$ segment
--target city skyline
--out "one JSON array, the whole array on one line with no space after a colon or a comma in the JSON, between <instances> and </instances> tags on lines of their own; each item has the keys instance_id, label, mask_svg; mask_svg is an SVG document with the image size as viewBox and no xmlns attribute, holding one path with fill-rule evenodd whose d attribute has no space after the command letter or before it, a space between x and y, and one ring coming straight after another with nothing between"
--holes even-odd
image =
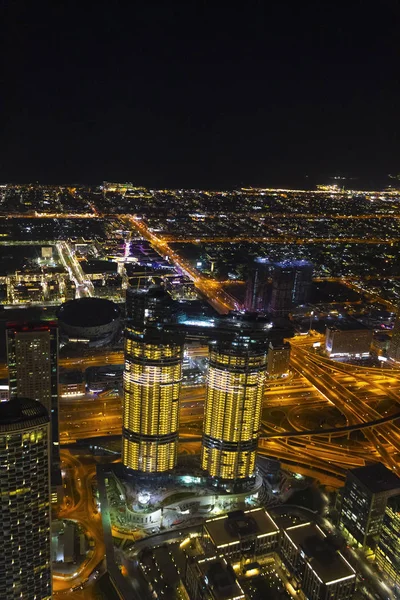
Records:
<instances>
[{"instance_id":1,"label":"city skyline","mask_svg":"<svg viewBox=\"0 0 400 600\"><path fill-rule=\"evenodd\" d=\"M1 65L3 77L0 158L0 535L0 600L266 600L400 600L400 158L399 2L390 0L373 7L363 0L345 4L283 2L212 3L207 0L85 4L15 1L2 3Z\"/></svg>"},{"instance_id":2,"label":"city skyline","mask_svg":"<svg viewBox=\"0 0 400 600\"><path fill-rule=\"evenodd\" d=\"M396 78L398 5L388 1L380 11L372 11L359 1L346 6L250 3L245 9L194 2L183 6L170 3L133 4L113 9L101 2L95 12L84 6L65 8L46 1L36 8L8 2L2 14L6 27L3 45L5 87L4 111L7 115L2 134L1 177L2 181L92 182L100 180L131 180L149 186L222 188L243 185L297 186L310 180L325 183L328 176L360 177L374 187L378 179L398 174L399 139L396 107L400 91Z\"/></svg>"}]
</instances>

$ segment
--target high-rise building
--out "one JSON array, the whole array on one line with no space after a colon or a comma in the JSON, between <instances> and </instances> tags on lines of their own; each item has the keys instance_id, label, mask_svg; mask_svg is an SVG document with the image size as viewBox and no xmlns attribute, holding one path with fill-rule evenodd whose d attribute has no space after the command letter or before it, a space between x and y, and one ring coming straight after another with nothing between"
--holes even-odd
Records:
<instances>
[{"instance_id":1,"label":"high-rise building","mask_svg":"<svg viewBox=\"0 0 400 600\"><path fill-rule=\"evenodd\" d=\"M293 306L293 293L295 278L295 271L291 263L279 263L274 266L272 277L272 288L269 309L273 316L278 317L287 317Z\"/></svg>"},{"instance_id":2,"label":"high-rise building","mask_svg":"<svg viewBox=\"0 0 400 600\"><path fill-rule=\"evenodd\" d=\"M257 258L250 271L248 279L247 278L244 306L245 310L252 312L266 312L268 305L268 279L271 266L267 258Z\"/></svg>"},{"instance_id":3,"label":"high-rise building","mask_svg":"<svg viewBox=\"0 0 400 600\"><path fill-rule=\"evenodd\" d=\"M307 304L310 300L312 287L313 269L313 264L305 260L300 260L293 263L295 274L293 293L292 299L293 301L293 305L296 306Z\"/></svg>"},{"instance_id":4,"label":"high-rise building","mask_svg":"<svg viewBox=\"0 0 400 600\"><path fill-rule=\"evenodd\" d=\"M345 486L342 492L342 500L339 523L340 527L361 547L375 548L378 542L387 503L389 498L400 493L400 478L380 463L356 468L347 472Z\"/></svg>"},{"instance_id":5,"label":"high-rise building","mask_svg":"<svg viewBox=\"0 0 400 600\"><path fill-rule=\"evenodd\" d=\"M400 588L400 495L396 495L388 499L381 529L380 537L376 555L376 560L379 566L390 580L392 584L396 585Z\"/></svg>"},{"instance_id":6,"label":"high-rise building","mask_svg":"<svg viewBox=\"0 0 400 600\"><path fill-rule=\"evenodd\" d=\"M388 351L388 358L394 361L400 361L400 312L396 316L395 323L392 331L392 335Z\"/></svg>"},{"instance_id":7,"label":"high-rise building","mask_svg":"<svg viewBox=\"0 0 400 600\"><path fill-rule=\"evenodd\" d=\"M153 285L146 289L136 289L131 287L126 289L126 315L128 320L140 325L155 323L163 323L171 318L172 298L161 286Z\"/></svg>"},{"instance_id":8,"label":"high-rise building","mask_svg":"<svg viewBox=\"0 0 400 600\"><path fill-rule=\"evenodd\" d=\"M12 401L19 397L30 398L41 402L50 415L51 429L51 450L52 466L56 468L59 462L59 434L58 411L58 328L56 322L43 322L33 323L8 323L6 331L7 339L7 359L9 372L10 400Z\"/></svg>"},{"instance_id":9,"label":"high-rise building","mask_svg":"<svg viewBox=\"0 0 400 600\"><path fill-rule=\"evenodd\" d=\"M277 317L286 317L294 306L306 304L310 299L313 270L313 265L307 261L302 260L300 261L287 261L275 264L272 276L272 288L269 309L272 314Z\"/></svg>"},{"instance_id":10,"label":"high-rise building","mask_svg":"<svg viewBox=\"0 0 400 600\"><path fill-rule=\"evenodd\" d=\"M268 349L267 364L267 369L268 377L273 378L281 377L289 372L290 352L290 344L287 342L278 343L270 341Z\"/></svg>"},{"instance_id":11,"label":"high-rise building","mask_svg":"<svg viewBox=\"0 0 400 600\"><path fill-rule=\"evenodd\" d=\"M148 473L164 472L176 466L177 458L179 431L179 400L182 376L183 350L183 338L180 334L174 333L155 327L137 328L129 322L125 332L125 358L123 412L123 444L122 461L124 465L132 469Z\"/></svg>"},{"instance_id":12,"label":"high-rise building","mask_svg":"<svg viewBox=\"0 0 400 600\"><path fill-rule=\"evenodd\" d=\"M266 374L267 350L265 343L251 340L249 337L239 336L233 341L218 341L210 344L203 432L201 465L203 469L221 485L227 489L238 488L243 483L254 477L256 456L260 427L262 401Z\"/></svg>"},{"instance_id":13,"label":"high-rise building","mask_svg":"<svg viewBox=\"0 0 400 600\"><path fill-rule=\"evenodd\" d=\"M33 400L18 398L8 402L0 403L0 492L1 514L0 542L1 546L0 567L0 598L10 600L24 599L49 600L52 596L51 567L50 520L49 456L49 416L43 405Z\"/></svg>"}]
</instances>

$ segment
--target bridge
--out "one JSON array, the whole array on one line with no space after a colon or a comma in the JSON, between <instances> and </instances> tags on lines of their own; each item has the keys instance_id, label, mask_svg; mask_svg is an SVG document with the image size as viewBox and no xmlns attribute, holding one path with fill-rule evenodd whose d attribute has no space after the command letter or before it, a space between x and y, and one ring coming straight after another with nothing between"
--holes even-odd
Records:
<instances>
[{"instance_id":1,"label":"bridge","mask_svg":"<svg viewBox=\"0 0 400 600\"><path fill-rule=\"evenodd\" d=\"M388 422L392 422L400 418L400 412L371 421L345 426L334 428L318 429L303 431L292 431L267 433L263 433L260 437L263 439L290 437L306 437L318 435L325 435L335 433L347 432L365 429L368 428L372 428Z\"/></svg>"}]
</instances>

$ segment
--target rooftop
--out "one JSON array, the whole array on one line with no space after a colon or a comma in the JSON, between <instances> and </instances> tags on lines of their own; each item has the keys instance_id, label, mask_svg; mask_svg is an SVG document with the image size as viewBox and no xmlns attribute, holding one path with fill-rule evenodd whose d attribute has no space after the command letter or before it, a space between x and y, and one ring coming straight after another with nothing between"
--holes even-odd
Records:
<instances>
[{"instance_id":1,"label":"rooftop","mask_svg":"<svg viewBox=\"0 0 400 600\"><path fill-rule=\"evenodd\" d=\"M201 570L207 578L209 587L212 589L213 597L217 600L236 600L245 599L244 593L233 571L228 565L224 559L212 559L210 560L200 561L199 566Z\"/></svg>"},{"instance_id":2,"label":"rooftop","mask_svg":"<svg viewBox=\"0 0 400 600\"><path fill-rule=\"evenodd\" d=\"M333 582L339 579L348 578L355 576L355 571L339 552L334 549L328 542L325 535L319 527L314 523L305 523L288 528L285 533L301 552L302 550L313 570L322 582L326 584Z\"/></svg>"},{"instance_id":3,"label":"rooftop","mask_svg":"<svg viewBox=\"0 0 400 600\"><path fill-rule=\"evenodd\" d=\"M375 493L386 492L398 489L400 492L400 478L381 463L376 463L374 464L353 469L350 472L352 476L359 480L371 493Z\"/></svg>"},{"instance_id":4,"label":"rooftop","mask_svg":"<svg viewBox=\"0 0 400 600\"><path fill-rule=\"evenodd\" d=\"M17 398L10 401L0 403L0 432L16 431L20 429L31 428L39 426L49 422L49 417L46 409L39 401L23 398Z\"/></svg>"},{"instance_id":5,"label":"rooftop","mask_svg":"<svg viewBox=\"0 0 400 600\"><path fill-rule=\"evenodd\" d=\"M83 378L83 374L81 371L77 370L64 370L59 372L59 383L62 384L76 384L83 383L84 379Z\"/></svg>"},{"instance_id":6,"label":"rooftop","mask_svg":"<svg viewBox=\"0 0 400 600\"><path fill-rule=\"evenodd\" d=\"M82 298L66 301L59 309L57 315L60 321L72 326L83 327L94 327L107 324L118 318L120 313L117 305L106 299L96 298L92 297L90 298Z\"/></svg>"},{"instance_id":7,"label":"rooftop","mask_svg":"<svg viewBox=\"0 0 400 600\"><path fill-rule=\"evenodd\" d=\"M83 261L80 263L84 273L91 274L112 273L116 273L118 268L118 264L116 262L103 260L89 260L87 261Z\"/></svg>"},{"instance_id":8,"label":"rooftop","mask_svg":"<svg viewBox=\"0 0 400 600\"><path fill-rule=\"evenodd\" d=\"M347 317L347 318L336 319L332 324L327 324L327 329L334 331L369 331L369 328L358 320Z\"/></svg>"},{"instance_id":9,"label":"rooftop","mask_svg":"<svg viewBox=\"0 0 400 600\"><path fill-rule=\"evenodd\" d=\"M205 526L215 546L222 547L246 537L260 537L277 533L279 529L268 513L262 508L245 511L236 511L229 513L223 517L218 517L206 521Z\"/></svg>"}]
</instances>

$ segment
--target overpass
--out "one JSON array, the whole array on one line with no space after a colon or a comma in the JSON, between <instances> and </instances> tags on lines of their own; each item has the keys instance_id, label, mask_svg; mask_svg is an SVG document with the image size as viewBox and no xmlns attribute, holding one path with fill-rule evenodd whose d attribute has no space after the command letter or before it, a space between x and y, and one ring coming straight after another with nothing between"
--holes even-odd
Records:
<instances>
[{"instance_id":1,"label":"overpass","mask_svg":"<svg viewBox=\"0 0 400 600\"><path fill-rule=\"evenodd\" d=\"M335 433L354 431L368 428L372 428L387 422L390 422L400 418L400 412L371 421L350 425L335 428L317 429L305 431L274 432L269 434L263 433L260 437L263 439L290 437L307 437L317 435L325 435Z\"/></svg>"}]
</instances>

